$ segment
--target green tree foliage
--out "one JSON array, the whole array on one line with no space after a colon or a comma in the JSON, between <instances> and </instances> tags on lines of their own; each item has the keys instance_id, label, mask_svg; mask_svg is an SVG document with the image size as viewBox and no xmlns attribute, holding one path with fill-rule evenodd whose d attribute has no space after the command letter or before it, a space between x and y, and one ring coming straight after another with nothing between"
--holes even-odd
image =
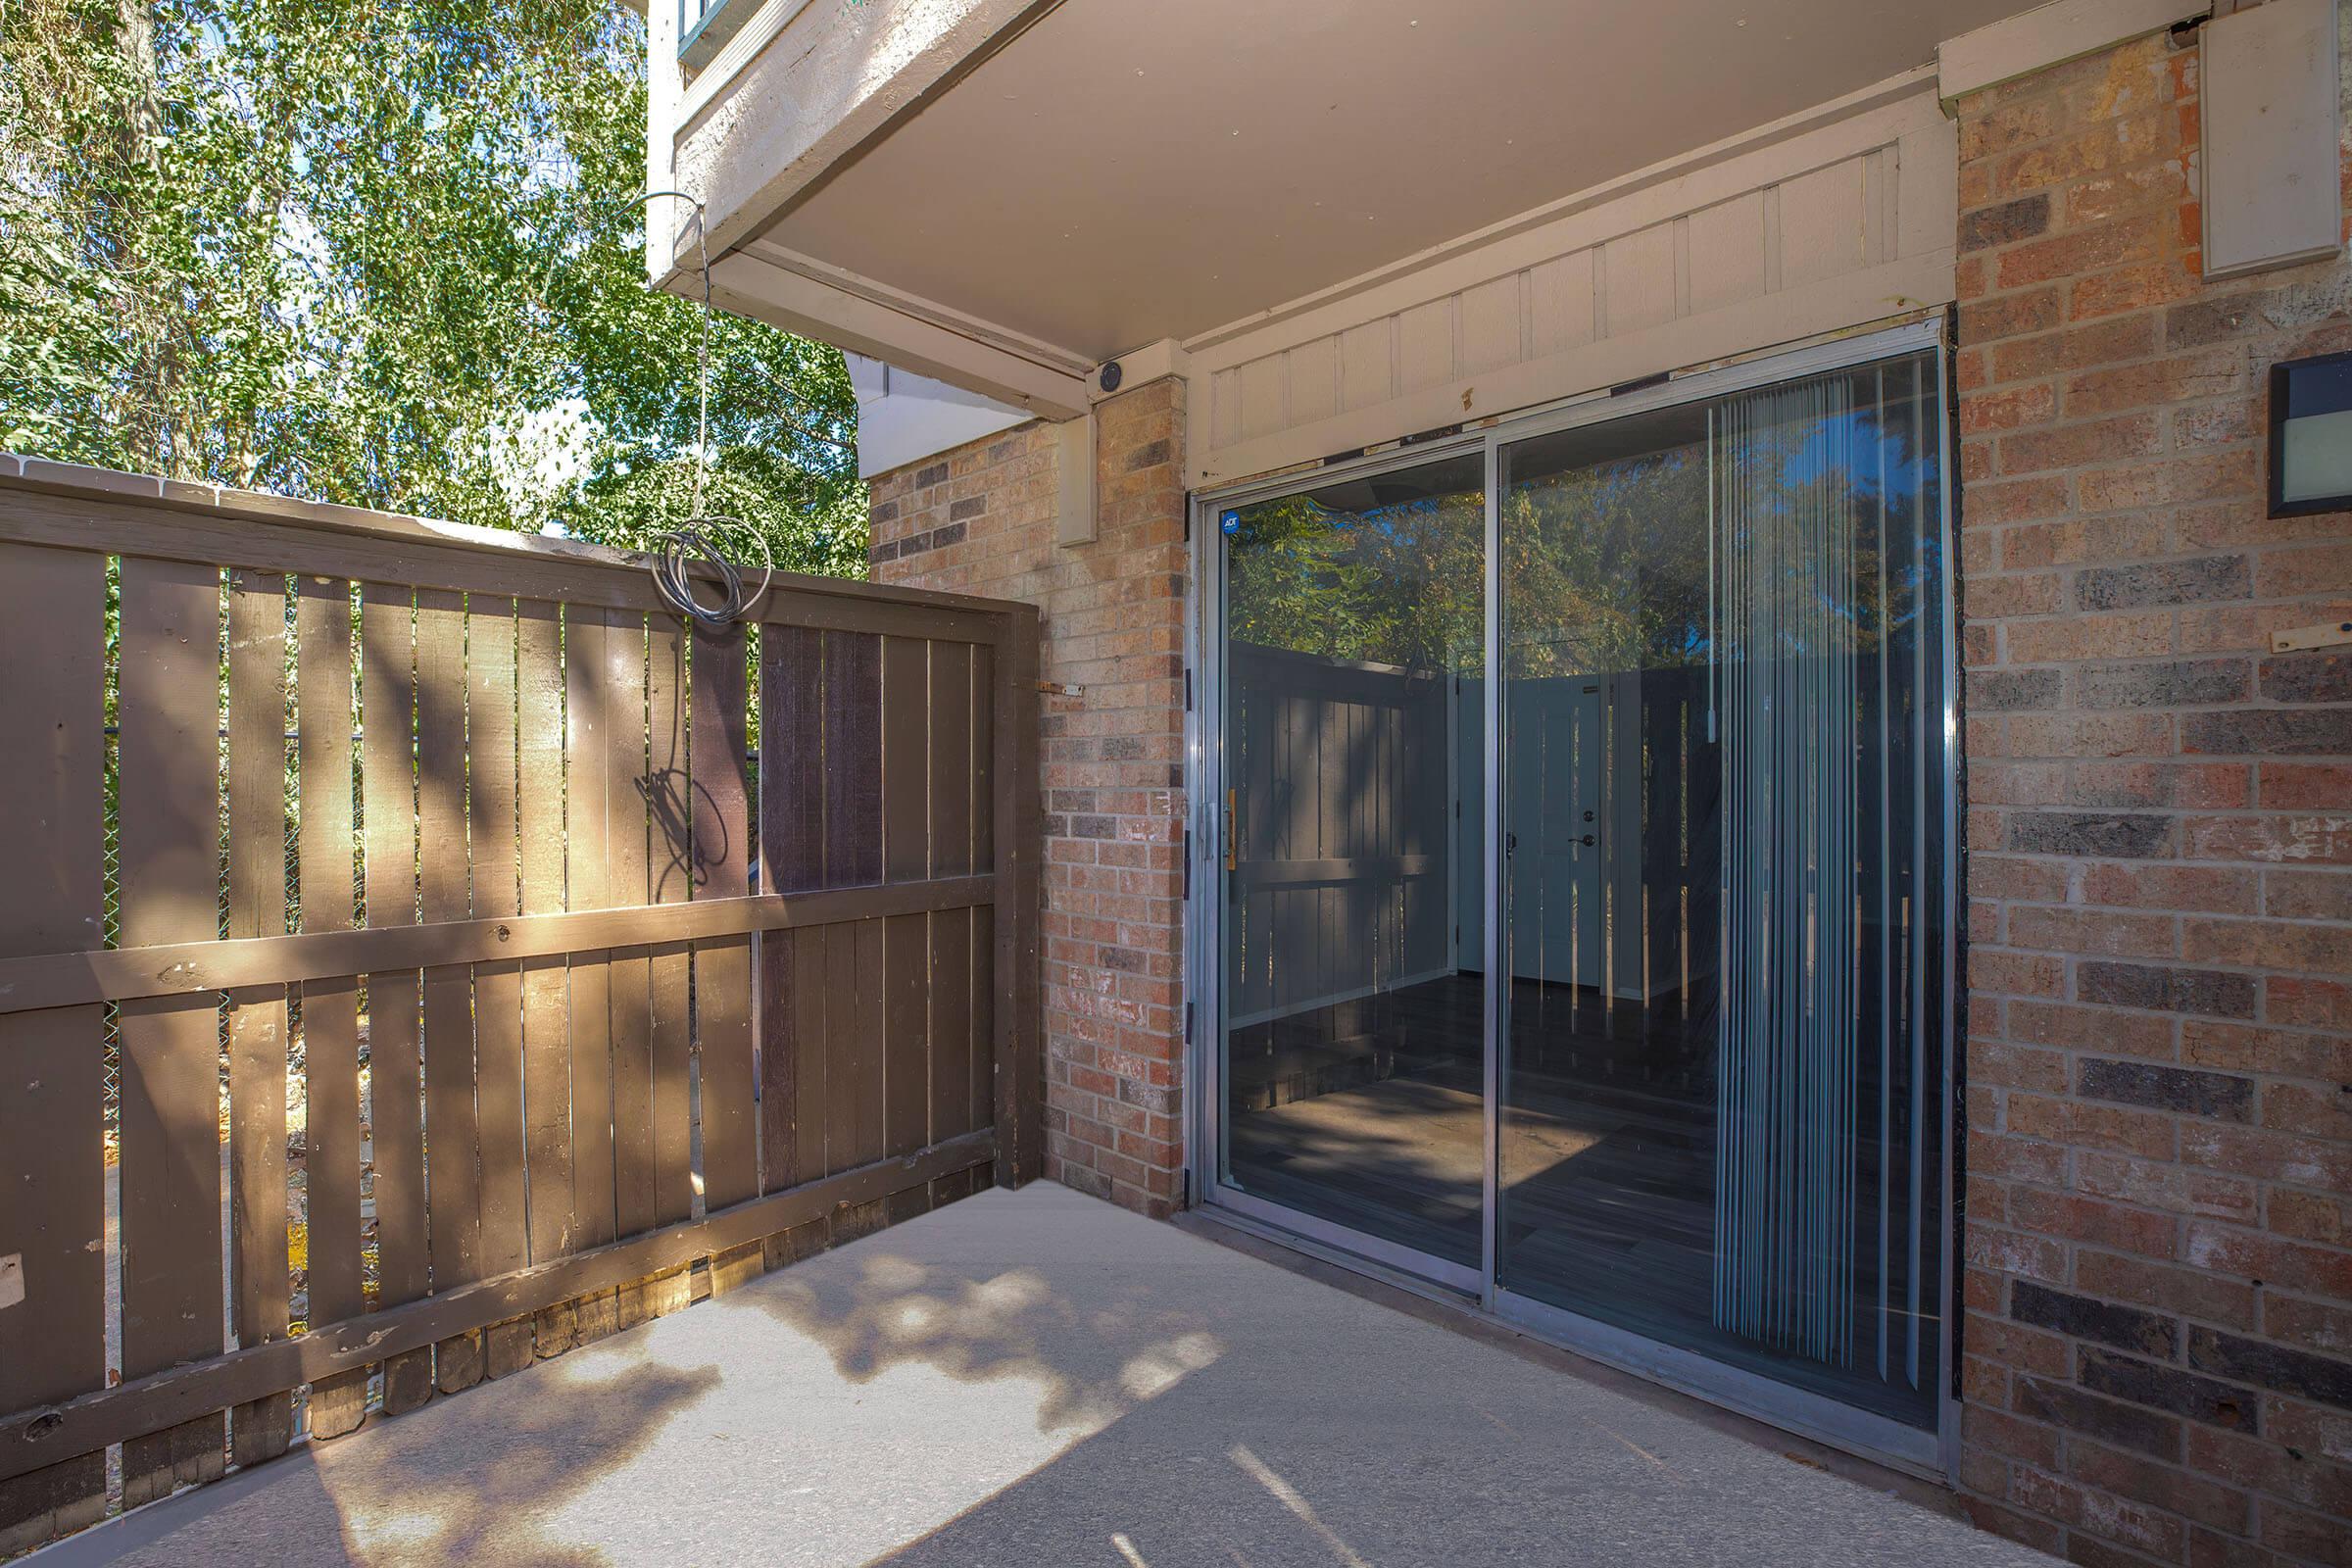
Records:
<instances>
[{"instance_id":1,"label":"green tree foliage","mask_svg":"<svg viewBox=\"0 0 2352 1568\"><path fill-rule=\"evenodd\" d=\"M687 514L697 430L698 304L647 288L643 265L644 23L612 0L376 0L363 7L305 0L0 0L0 447L63 460L635 546ZM709 513L736 516L764 537L781 567L861 575L866 515L852 446L856 406L837 351L724 315L712 325ZM758 558L749 538L729 537L730 554Z\"/></svg>"}]
</instances>

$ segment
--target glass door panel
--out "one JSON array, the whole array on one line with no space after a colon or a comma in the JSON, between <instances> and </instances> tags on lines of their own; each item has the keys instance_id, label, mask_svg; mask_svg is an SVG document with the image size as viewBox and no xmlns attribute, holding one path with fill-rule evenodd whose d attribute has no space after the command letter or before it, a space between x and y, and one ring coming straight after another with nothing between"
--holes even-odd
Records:
<instances>
[{"instance_id":1,"label":"glass door panel","mask_svg":"<svg viewBox=\"0 0 2352 1568\"><path fill-rule=\"evenodd\" d=\"M1219 1178L1229 1188L1390 1249L1462 1268L1480 1267L1487 1148L1478 815L1486 751L1481 683L1485 642L1483 456L1476 454L1325 486L1222 512L1222 946Z\"/></svg>"},{"instance_id":2,"label":"glass door panel","mask_svg":"<svg viewBox=\"0 0 2352 1568\"><path fill-rule=\"evenodd\" d=\"M1506 1030L1499 1128L1497 1279L1500 1289L1911 1424L1936 1424L1940 1284L1944 627L1936 359L1925 354L1531 438L1499 449Z\"/></svg>"}]
</instances>

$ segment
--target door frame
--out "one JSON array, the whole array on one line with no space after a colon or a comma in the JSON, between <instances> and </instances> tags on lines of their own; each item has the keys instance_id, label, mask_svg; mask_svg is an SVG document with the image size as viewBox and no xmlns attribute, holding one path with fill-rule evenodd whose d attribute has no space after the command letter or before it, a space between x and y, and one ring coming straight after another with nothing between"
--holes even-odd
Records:
<instances>
[{"instance_id":1,"label":"door frame","mask_svg":"<svg viewBox=\"0 0 2352 1568\"><path fill-rule=\"evenodd\" d=\"M1613 392L1603 390L1433 439L1399 441L1378 452L1189 496L1191 567L1185 640L1188 701L1184 738L1189 825L1186 830L1184 1156L1187 1200L1318 1257L1454 1302L1593 1359L1862 1457L1946 1482L1956 1480L1958 1409L1955 1327L1960 1276L1954 1192L1959 1152L1953 1143L1961 1044L1956 1036L1959 948L1958 669L1951 367L1946 311L1939 309L1827 341L1773 351ZM1497 1162L1509 989L1502 977L1503 801L1501 711L1499 451L1525 439L1929 349L1942 406L1936 425L1939 516L1942 729L1936 800L1942 824L1940 1169L1941 1261L1936 1427L1919 1429L1499 1288ZM1221 896L1222 693L1225 583L1220 513L1318 485L1472 453L1483 456L1485 531L1484 756L1485 1137L1481 1264L1477 1271L1306 1215L1228 1187L1220 1180L1223 900Z\"/></svg>"}]
</instances>

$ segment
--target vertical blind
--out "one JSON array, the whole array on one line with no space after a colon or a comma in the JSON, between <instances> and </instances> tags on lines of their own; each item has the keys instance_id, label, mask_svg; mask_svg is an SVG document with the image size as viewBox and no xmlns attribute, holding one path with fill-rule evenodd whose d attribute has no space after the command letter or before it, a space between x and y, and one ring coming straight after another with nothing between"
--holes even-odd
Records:
<instances>
[{"instance_id":1,"label":"vertical blind","mask_svg":"<svg viewBox=\"0 0 2352 1568\"><path fill-rule=\"evenodd\" d=\"M1720 742L1724 780L1722 987L1718 1028L1714 1314L1718 1328L1788 1353L1919 1389L1924 1332L1934 1365L1927 1179L1929 1033L1926 1023L1931 738L1925 726L1937 678L1927 663L1932 581L1923 382L1918 367L1896 364L1733 397L1711 410L1708 427L1712 725Z\"/></svg>"}]
</instances>

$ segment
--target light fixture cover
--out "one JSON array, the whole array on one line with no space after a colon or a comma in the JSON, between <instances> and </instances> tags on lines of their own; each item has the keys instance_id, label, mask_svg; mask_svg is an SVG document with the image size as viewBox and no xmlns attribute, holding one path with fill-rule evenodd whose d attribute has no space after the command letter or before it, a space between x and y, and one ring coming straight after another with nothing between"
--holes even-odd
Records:
<instances>
[{"instance_id":1,"label":"light fixture cover","mask_svg":"<svg viewBox=\"0 0 2352 1568\"><path fill-rule=\"evenodd\" d=\"M2274 365L2271 376L2269 411L2270 516L2279 517L2352 509L2352 352Z\"/></svg>"}]
</instances>

